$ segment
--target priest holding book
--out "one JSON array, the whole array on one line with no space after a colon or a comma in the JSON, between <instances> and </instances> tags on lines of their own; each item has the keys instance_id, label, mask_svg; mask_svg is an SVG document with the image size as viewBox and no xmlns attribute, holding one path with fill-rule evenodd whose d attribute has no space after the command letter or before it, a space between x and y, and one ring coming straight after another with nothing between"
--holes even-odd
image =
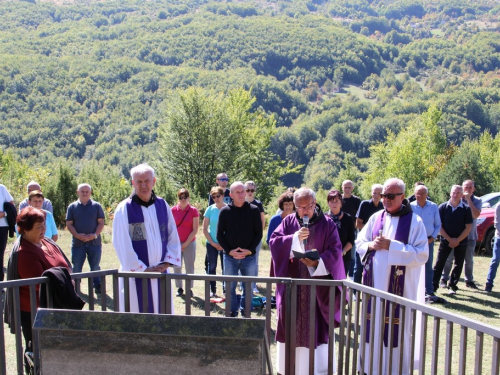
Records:
<instances>
[{"instance_id":1,"label":"priest holding book","mask_svg":"<svg viewBox=\"0 0 500 375\"><path fill-rule=\"evenodd\" d=\"M280 225L273 233L269 243L274 263L275 277L285 277L311 279L326 279L341 280L346 278L342 259L342 247L336 226L330 218L324 215L319 205L317 205L314 191L308 188L301 188L294 193L295 214L286 216ZM335 312L329 312L329 287L316 287L316 318L315 327L309 327L309 311L311 292L310 286L298 286L297 290L296 333L296 342L292 343L296 350L295 373L299 374L308 373L309 363L309 335L310 329L316 329L316 341L310 344L315 348L315 374L326 374L328 370L328 324L329 314L334 313L335 323L340 323L340 309L341 297L339 288L336 294ZM277 348L277 365L279 374L285 374L285 284L278 284L276 297L278 321L276 334ZM333 357L335 362L335 356L332 352Z\"/></svg>"}]
</instances>

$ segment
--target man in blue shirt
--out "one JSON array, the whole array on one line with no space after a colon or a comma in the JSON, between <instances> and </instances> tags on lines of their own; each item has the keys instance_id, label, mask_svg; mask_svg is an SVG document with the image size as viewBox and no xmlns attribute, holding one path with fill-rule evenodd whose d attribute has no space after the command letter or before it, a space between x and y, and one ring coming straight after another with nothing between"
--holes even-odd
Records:
<instances>
[{"instance_id":1,"label":"man in blue shirt","mask_svg":"<svg viewBox=\"0 0 500 375\"><path fill-rule=\"evenodd\" d=\"M91 200L91 186L88 184L79 184L77 194L79 199L68 206L66 217L66 226L73 237L71 250L73 267L75 273L81 272L84 263L87 256L91 272L100 270L100 263L102 248L101 238L100 234L104 227L104 211L99 203ZM101 293L100 277L96 277L93 281L94 290L97 295Z\"/></svg>"},{"instance_id":2,"label":"man in blue shirt","mask_svg":"<svg viewBox=\"0 0 500 375\"><path fill-rule=\"evenodd\" d=\"M426 295L433 296L434 292L432 283L433 279L433 254L434 242L441 228L441 220L439 214L437 205L427 199L428 195L428 190L426 186L422 185L417 185L415 188L414 193L416 200L410 203L412 209L414 213L421 217L425 226L428 239L429 257L425 265L425 285Z\"/></svg>"}]
</instances>

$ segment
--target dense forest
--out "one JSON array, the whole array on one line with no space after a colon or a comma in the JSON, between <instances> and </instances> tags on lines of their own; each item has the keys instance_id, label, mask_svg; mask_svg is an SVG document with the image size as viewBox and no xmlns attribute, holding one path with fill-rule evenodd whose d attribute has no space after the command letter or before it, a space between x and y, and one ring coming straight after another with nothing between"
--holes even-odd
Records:
<instances>
[{"instance_id":1,"label":"dense forest","mask_svg":"<svg viewBox=\"0 0 500 375\"><path fill-rule=\"evenodd\" d=\"M205 173L197 180L193 163L179 164L182 156L169 158L169 150L181 147L180 138L189 133L198 153L186 148L184 154L199 161L211 153L197 144L209 133L194 131L202 122L220 130L208 138L234 142L239 146L205 167L205 171L227 170L231 178L254 179L261 188L261 198L267 203L285 186L308 185L317 190L338 187L344 177L357 181L357 193L366 198L370 184L391 175L402 176L410 187L419 178L432 186L434 196L443 200L451 183L470 177L476 180L479 194L500 189L500 169L494 165L499 151L497 135L500 117L500 2L491 0L404 0L216 1L190 0L168 1L1 1L0 7L0 179L18 200L24 196L24 185L32 178L40 180L50 198L67 202L61 189L85 180L94 183L94 192L110 212L130 189L127 179L130 167L146 160L161 170L159 189L169 198L178 186L188 186L199 196L215 178ZM174 115L180 111L195 122L185 122ZM408 143L409 136L421 141ZM208 121L215 116L222 122Z\"/></svg>"}]
</instances>

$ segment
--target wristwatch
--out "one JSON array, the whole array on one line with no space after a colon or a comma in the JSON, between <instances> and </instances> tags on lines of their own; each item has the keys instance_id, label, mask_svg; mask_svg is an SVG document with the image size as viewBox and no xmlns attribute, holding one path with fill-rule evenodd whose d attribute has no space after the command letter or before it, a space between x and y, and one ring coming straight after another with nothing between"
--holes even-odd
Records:
<instances>
[{"instance_id":1,"label":"wristwatch","mask_svg":"<svg viewBox=\"0 0 500 375\"><path fill-rule=\"evenodd\" d=\"M95 239L99 238L98 237L98 235L94 233Z\"/></svg>"}]
</instances>

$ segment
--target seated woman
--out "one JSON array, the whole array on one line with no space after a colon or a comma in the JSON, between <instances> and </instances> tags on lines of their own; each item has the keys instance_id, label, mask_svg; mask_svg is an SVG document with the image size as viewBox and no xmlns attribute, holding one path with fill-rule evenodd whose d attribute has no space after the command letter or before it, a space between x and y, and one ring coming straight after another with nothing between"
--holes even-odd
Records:
<instances>
[{"instance_id":1,"label":"seated woman","mask_svg":"<svg viewBox=\"0 0 500 375\"><path fill-rule=\"evenodd\" d=\"M44 271L54 267L66 267L71 273L71 267L70 263L62 251L55 242L44 236L46 232L46 213L43 211L30 206L21 211L16 220L17 225L20 236L14 245L8 262L7 275L8 280L24 279L40 277ZM32 339L31 316L30 294L28 286L20 287L21 328L25 341L25 351L32 352L31 343ZM7 298L9 307L6 306L6 322L10 325L12 334L15 329L12 313L13 309L12 289L9 289ZM39 284L36 287L36 308L39 308Z\"/></svg>"}]
</instances>

